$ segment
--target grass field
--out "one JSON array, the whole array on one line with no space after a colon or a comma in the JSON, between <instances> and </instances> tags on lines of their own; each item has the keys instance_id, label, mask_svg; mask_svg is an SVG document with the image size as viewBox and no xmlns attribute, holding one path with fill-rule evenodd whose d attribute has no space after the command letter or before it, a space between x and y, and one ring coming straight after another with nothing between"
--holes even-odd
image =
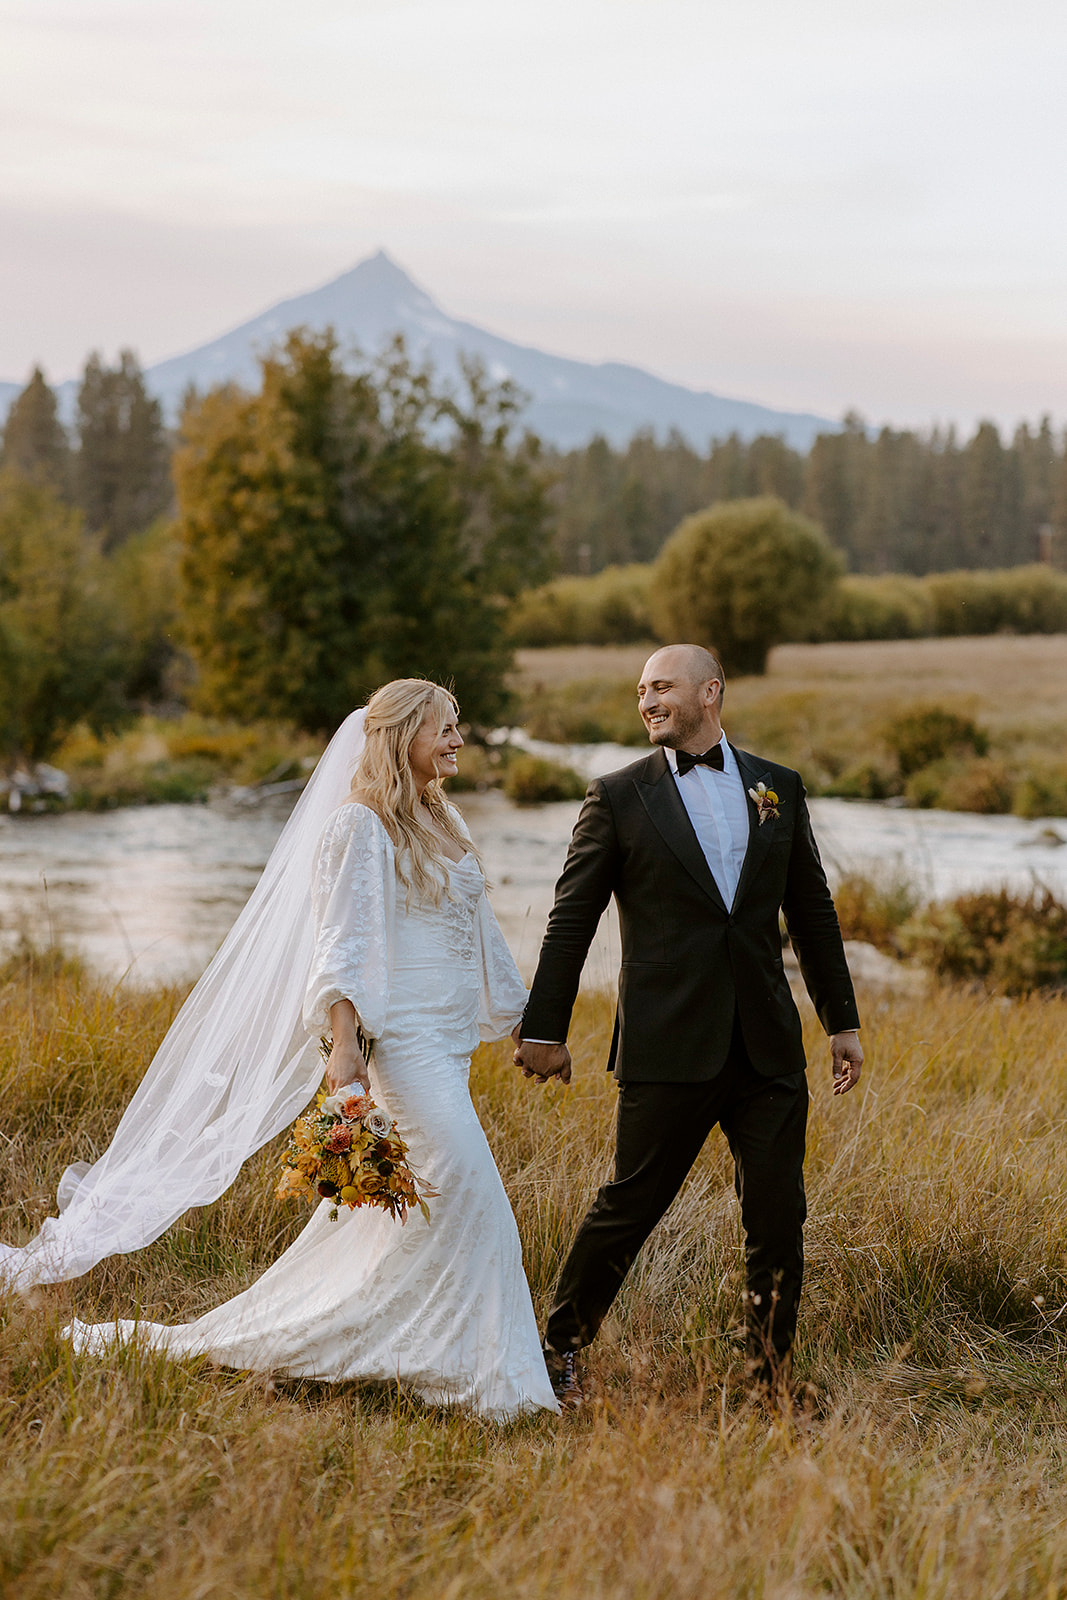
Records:
<instances>
[{"instance_id":1,"label":"grass field","mask_svg":"<svg viewBox=\"0 0 1067 1600\"><path fill-rule=\"evenodd\" d=\"M262 1152L217 1205L189 1216L148 1251L102 1265L86 1279L3 1302L0 1320L0 1593L30 1600L83 1597L373 1596L672 1600L676 1597L1029 1597L1067 1593L1067 1171L1067 1000L1007 1001L936 989L904 998L862 996L869 1066L859 1092L832 1100L823 1041L810 1018L809 1264L798 1365L808 1409L794 1420L770 1420L745 1398L736 1333L740 1268L737 1216L724 1147L717 1135L639 1264L587 1365L593 1401L584 1416L497 1428L376 1388L276 1382L140 1353L74 1361L57 1333L69 1315L189 1318L246 1284L296 1232L303 1218L271 1201L275 1151ZM16 961L0 981L0 1233L25 1238L47 1212L61 1167L101 1149L180 996L108 989L58 960ZM595 995L582 1001L574 1032L576 1084L538 1092L518 1079L502 1045L481 1050L474 1065L475 1097L518 1216L534 1297L542 1313L563 1249L607 1162L614 1091L602 1067L611 1003Z\"/></svg>"}]
</instances>

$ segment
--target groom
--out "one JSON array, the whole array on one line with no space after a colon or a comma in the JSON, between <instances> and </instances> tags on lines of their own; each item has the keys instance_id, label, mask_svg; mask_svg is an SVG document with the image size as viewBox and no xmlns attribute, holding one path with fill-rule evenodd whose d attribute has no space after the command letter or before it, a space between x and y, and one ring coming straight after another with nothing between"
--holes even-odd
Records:
<instances>
[{"instance_id":1,"label":"groom","mask_svg":"<svg viewBox=\"0 0 1067 1600\"><path fill-rule=\"evenodd\" d=\"M746 1242L746 1371L773 1398L786 1390L802 1280L805 1203L802 1171L808 1098L800 1020L783 968L779 913L783 912L815 1010L830 1039L835 1095L852 1089L862 1066L857 1010L836 914L817 850L798 773L731 747L721 731L724 674L715 657L699 646L671 645L652 654L641 677L638 706L655 750L650 756L590 784L558 885L514 1058L528 1078L570 1080L571 1058L565 1042L583 963L602 913L614 894L622 927L622 962L618 1006L608 1064L619 1083L615 1168L582 1224L562 1272L546 1328L545 1353L556 1394L566 1408L582 1401L574 1354L592 1340L642 1245L677 1193L715 1123L729 1140Z\"/></svg>"}]
</instances>

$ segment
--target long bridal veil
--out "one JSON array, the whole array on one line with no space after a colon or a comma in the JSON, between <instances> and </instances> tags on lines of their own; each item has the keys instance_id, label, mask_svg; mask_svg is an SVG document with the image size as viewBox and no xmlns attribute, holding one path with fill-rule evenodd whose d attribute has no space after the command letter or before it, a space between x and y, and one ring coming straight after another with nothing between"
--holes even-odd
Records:
<instances>
[{"instance_id":1,"label":"long bridal veil","mask_svg":"<svg viewBox=\"0 0 1067 1600\"><path fill-rule=\"evenodd\" d=\"M285 827L247 904L175 1019L124 1114L109 1147L95 1163L67 1167L57 1189L59 1216L48 1219L28 1246L0 1245L0 1283L21 1289L80 1276L108 1255L135 1251L159 1237L187 1208L212 1202L231 1184L244 1161L304 1109L322 1074L317 1042L307 1037L301 1023L302 1004L313 952L311 878L317 842L328 815L346 799L363 742L363 710L349 716L334 736Z\"/></svg>"}]
</instances>

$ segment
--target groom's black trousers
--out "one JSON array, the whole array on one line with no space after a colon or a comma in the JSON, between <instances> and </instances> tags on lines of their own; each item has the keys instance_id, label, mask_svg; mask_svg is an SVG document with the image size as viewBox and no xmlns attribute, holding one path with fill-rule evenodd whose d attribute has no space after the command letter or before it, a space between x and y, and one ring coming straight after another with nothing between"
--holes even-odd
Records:
<instances>
[{"instance_id":1,"label":"groom's black trousers","mask_svg":"<svg viewBox=\"0 0 1067 1600\"><path fill-rule=\"evenodd\" d=\"M756 1072L750 1063L736 1019L727 1062L712 1080L693 1082L622 1082L619 1090L614 1177L601 1190L581 1226L562 1271L545 1334L546 1347L559 1352L586 1346L595 1336L639 1250L676 1195L715 1123L721 1126L732 1152L746 1244L746 1320L748 1356L760 1374L785 1355L793 1343L803 1274L802 1229L806 1213L803 1173L808 1094L803 1072L772 1079Z\"/></svg>"}]
</instances>

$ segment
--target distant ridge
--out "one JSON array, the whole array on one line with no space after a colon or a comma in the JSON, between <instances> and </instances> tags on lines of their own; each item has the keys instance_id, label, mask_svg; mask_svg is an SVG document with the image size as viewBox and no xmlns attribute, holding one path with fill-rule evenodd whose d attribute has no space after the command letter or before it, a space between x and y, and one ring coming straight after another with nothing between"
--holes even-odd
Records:
<instances>
[{"instance_id":1,"label":"distant ridge","mask_svg":"<svg viewBox=\"0 0 1067 1600\"><path fill-rule=\"evenodd\" d=\"M522 420L548 443L564 449L581 446L599 433L618 448L644 428L662 437L675 428L698 450L733 433L747 440L762 434L781 434L793 447L806 451L818 432L836 431L837 424L814 414L786 412L666 382L636 367L620 363L595 364L563 358L509 341L476 326L450 317L382 250L324 286L280 303L214 341L146 369L146 382L173 418L190 383L201 391L227 380L254 387L258 384L257 356L298 325L319 329L332 325L342 345L375 354L393 334L402 333L413 356L431 362L444 377L457 373L460 351L479 356L494 379L512 378L532 398ZM59 386L65 414L73 414L74 383ZM5 411L21 386L0 383L0 405Z\"/></svg>"}]
</instances>

